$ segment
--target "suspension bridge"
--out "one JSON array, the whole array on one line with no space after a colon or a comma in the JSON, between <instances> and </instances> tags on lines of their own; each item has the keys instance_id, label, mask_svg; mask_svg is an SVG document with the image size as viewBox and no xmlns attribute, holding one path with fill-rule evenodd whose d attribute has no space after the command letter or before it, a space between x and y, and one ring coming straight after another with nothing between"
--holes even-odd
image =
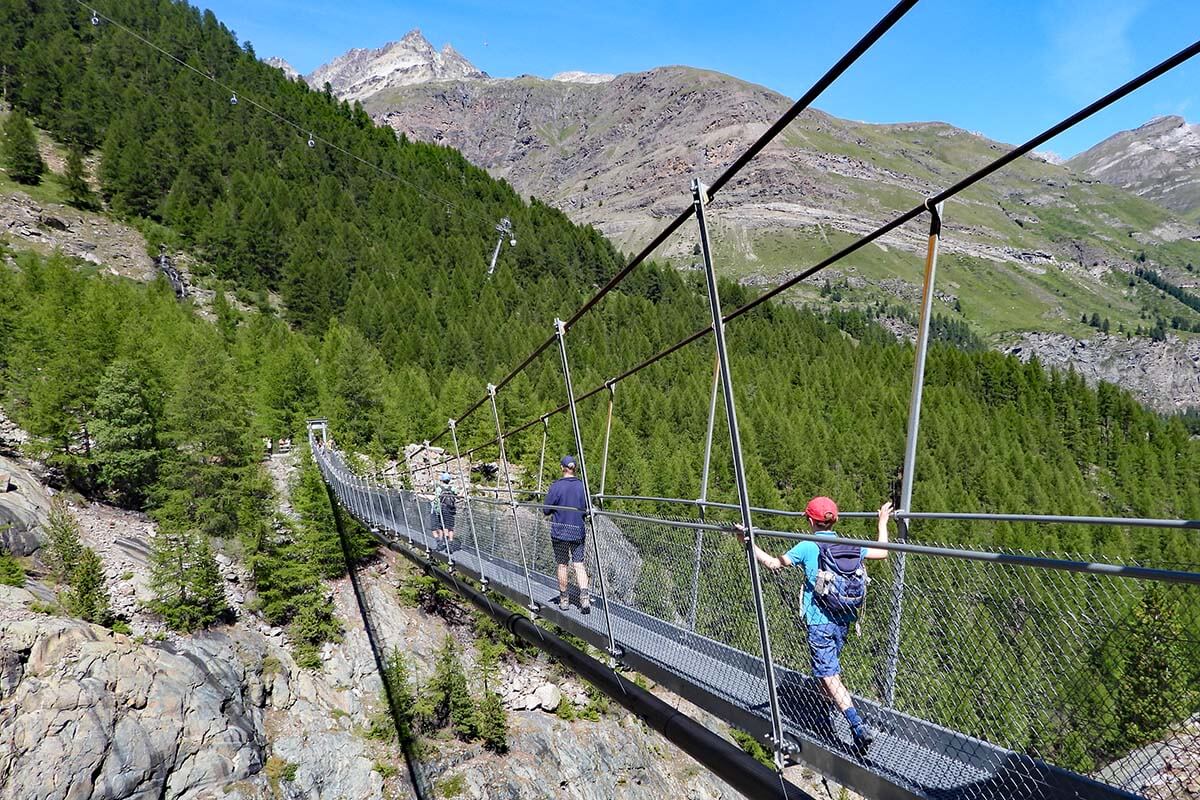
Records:
<instances>
[{"instance_id":1,"label":"suspension bridge","mask_svg":"<svg viewBox=\"0 0 1200 800\"><path fill-rule=\"evenodd\" d=\"M1024 523L1196 530L1200 520L924 511L912 509L927 349L945 202L1200 52L1195 43L827 258L728 313L723 314L706 218L707 205L731 179L916 4L901 1L710 185L692 182L692 202L659 235L567 319L557 321L546 340L422 448L428 452L449 435L454 454L426 467L455 469L465 507L456 543L437 537L429 500L376 474L358 473L334 446L325 420L310 421L310 443L317 465L342 507L392 547L422 563L464 594L494 591L603 651L614 674L617 664L644 674L728 723L755 734L773 750L777 766L799 761L868 797L940 800L1144 797L1163 769L1183 770L1185 781L1200 781L1200 742L1194 705L1182 697L1162 738L1111 763L1084 768L1071 747L1110 736L1116 720L1081 710L1101 687L1082 685L1073 673L1081 658L1128 636L1137 604L1154 587L1185 613L1200 614L1200 566L1127 563L1079 554L967 549L910 542L909 526L924 519L953 519L968 524ZM785 530L795 513L751 506L743 462L733 372L725 342L725 325L879 238L924 215L928 220L928 242L902 469L896 495L898 541L834 540L889 550L891 564L874 578L866 611L874 621L848 649L846 672L856 705L881 731L869 748L856 747L846 723L811 676L803 633L803 583L796 570L763 571L751 553L754 545L775 552L816 536ZM624 380L712 333L715 356L702 489L698 500L605 495L615 387ZM567 337L572 328L660 246L694 217L712 323L594 388L578 393L573 385ZM586 494L587 566L597 585L591 614L559 608L555 563L543 506L519 500L505 448L506 440L559 414L568 414ZM495 399L523 370L554 348L561 362L565 403L505 430ZM713 433L720 398L729 433L738 502L726 505L706 500ZM598 491L591 491L577 405L607 391L609 404ZM735 769L697 748L688 751L751 796L805 797L786 782L738 781ZM489 448L496 448L503 484L490 493L473 490L464 463ZM488 406L496 437L465 451L459 449L458 424ZM746 544L711 519L716 512L734 515L746 531ZM1194 658L1200 651L1194 619L1187 619L1179 643Z\"/></svg>"}]
</instances>

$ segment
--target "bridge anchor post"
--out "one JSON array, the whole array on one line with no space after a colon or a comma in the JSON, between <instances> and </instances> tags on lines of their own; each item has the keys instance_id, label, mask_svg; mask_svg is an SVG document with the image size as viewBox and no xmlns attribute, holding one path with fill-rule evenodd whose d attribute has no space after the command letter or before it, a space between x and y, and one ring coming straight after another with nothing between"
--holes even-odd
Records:
<instances>
[{"instance_id":1,"label":"bridge anchor post","mask_svg":"<svg viewBox=\"0 0 1200 800\"><path fill-rule=\"evenodd\" d=\"M732 376L730 370L718 285L713 262L706 219L707 188L694 178L691 186L705 271L715 344L731 443L734 472L742 521L747 535L749 571L761 646L766 686L770 708L772 729L771 738L776 766L782 771L786 755L783 745L784 741L782 716L771 648L770 634L761 584L759 566L754 554L755 541L736 408Z\"/></svg>"},{"instance_id":2,"label":"bridge anchor post","mask_svg":"<svg viewBox=\"0 0 1200 800\"><path fill-rule=\"evenodd\" d=\"M930 330L933 295L942 224L942 204L931 205L926 200L926 208L930 214L930 225L925 266L922 306L917 337L907 425L897 524L901 542L908 541L908 521L904 515L910 513L923 391L923 385ZM895 574L891 602L887 644L888 652L883 679L883 700L886 707L894 705L901 635L901 623L904 603L906 559L903 551L895 554Z\"/></svg>"}]
</instances>

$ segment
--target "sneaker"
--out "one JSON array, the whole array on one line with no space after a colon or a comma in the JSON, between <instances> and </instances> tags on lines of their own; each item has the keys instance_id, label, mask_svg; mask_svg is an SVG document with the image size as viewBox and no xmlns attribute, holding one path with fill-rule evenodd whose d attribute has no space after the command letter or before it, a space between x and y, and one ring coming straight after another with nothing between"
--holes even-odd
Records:
<instances>
[{"instance_id":1,"label":"sneaker","mask_svg":"<svg viewBox=\"0 0 1200 800\"><path fill-rule=\"evenodd\" d=\"M566 595L562 595L558 602L558 606L561 611L565 612L569 610L570 606L569 599Z\"/></svg>"},{"instance_id":2,"label":"sneaker","mask_svg":"<svg viewBox=\"0 0 1200 800\"><path fill-rule=\"evenodd\" d=\"M877 738L878 732L869 725L865 724L853 732L855 746L861 750L866 750Z\"/></svg>"},{"instance_id":3,"label":"sneaker","mask_svg":"<svg viewBox=\"0 0 1200 800\"><path fill-rule=\"evenodd\" d=\"M591 610L590 602L590 598L587 596L583 596L581 599L581 613L585 615L590 614Z\"/></svg>"}]
</instances>

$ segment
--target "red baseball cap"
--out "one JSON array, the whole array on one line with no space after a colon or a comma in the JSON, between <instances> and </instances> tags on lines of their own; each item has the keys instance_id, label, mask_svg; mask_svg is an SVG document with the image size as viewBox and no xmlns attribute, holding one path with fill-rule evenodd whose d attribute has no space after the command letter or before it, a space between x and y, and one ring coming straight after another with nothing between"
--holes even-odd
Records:
<instances>
[{"instance_id":1,"label":"red baseball cap","mask_svg":"<svg viewBox=\"0 0 1200 800\"><path fill-rule=\"evenodd\" d=\"M813 524L830 524L836 522L838 517L838 509L836 503L828 497L818 496L810 500L806 507L805 514Z\"/></svg>"}]
</instances>

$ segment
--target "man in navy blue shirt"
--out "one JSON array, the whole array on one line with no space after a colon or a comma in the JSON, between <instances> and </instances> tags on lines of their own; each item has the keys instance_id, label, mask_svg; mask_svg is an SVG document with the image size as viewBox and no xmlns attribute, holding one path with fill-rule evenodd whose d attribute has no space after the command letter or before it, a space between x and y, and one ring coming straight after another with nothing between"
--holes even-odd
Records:
<instances>
[{"instance_id":1,"label":"man in navy blue shirt","mask_svg":"<svg viewBox=\"0 0 1200 800\"><path fill-rule=\"evenodd\" d=\"M577 463L572 455L561 458L562 477L552 483L545 498L543 509L544 514L551 517L550 536L557 566L557 575L560 591L559 608L563 611L569 610L568 587L568 564L574 564L577 583L579 588L581 611L584 615L590 613L589 581L584 562L585 529L584 524L584 512L589 506L583 483L576 475Z\"/></svg>"}]
</instances>

